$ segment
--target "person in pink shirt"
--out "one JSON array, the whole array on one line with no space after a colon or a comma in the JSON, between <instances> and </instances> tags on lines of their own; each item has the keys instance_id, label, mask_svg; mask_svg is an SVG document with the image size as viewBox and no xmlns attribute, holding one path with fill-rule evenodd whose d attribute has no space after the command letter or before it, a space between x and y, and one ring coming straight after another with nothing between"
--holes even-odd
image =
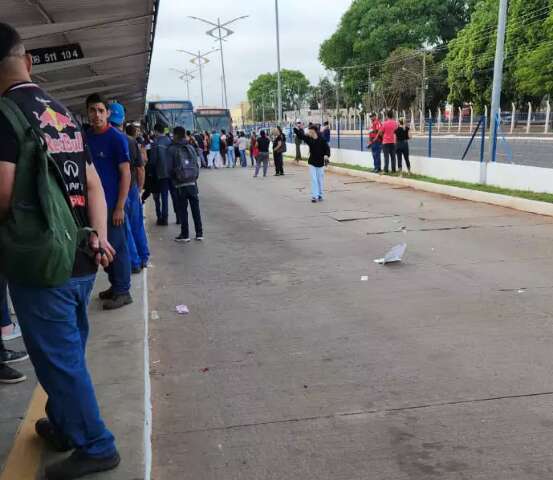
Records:
<instances>
[{"instance_id":1,"label":"person in pink shirt","mask_svg":"<svg viewBox=\"0 0 553 480\"><path fill-rule=\"evenodd\" d=\"M396 137L395 133L399 126L397 121L393 118L394 116L393 111L389 110L387 113L387 119L383 122L381 133L382 137L383 149L385 164L384 172L388 174L391 161L391 169L392 173L396 173L396 150L395 152Z\"/></svg>"}]
</instances>

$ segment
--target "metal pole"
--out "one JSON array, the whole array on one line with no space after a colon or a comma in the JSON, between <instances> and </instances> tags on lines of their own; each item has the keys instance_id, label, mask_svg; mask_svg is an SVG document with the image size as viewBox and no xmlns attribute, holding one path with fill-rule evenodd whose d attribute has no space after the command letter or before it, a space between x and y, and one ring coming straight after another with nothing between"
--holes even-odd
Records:
<instances>
[{"instance_id":1,"label":"metal pole","mask_svg":"<svg viewBox=\"0 0 553 480\"><path fill-rule=\"evenodd\" d=\"M228 97L227 92L226 77L224 63L223 43L222 40L221 25L220 18L217 19L218 27L219 39L221 59L222 77L223 82L224 100L224 108L228 110Z\"/></svg>"},{"instance_id":2,"label":"metal pole","mask_svg":"<svg viewBox=\"0 0 553 480\"><path fill-rule=\"evenodd\" d=\"M203 65L201 57L201 52L199 49L198 54L198 60L199 70L201 89L201 94L202 106L205 106L204 90L203 77Z\"/></svg>"},{"instance_id":3,"label":"metal pole","mask_svg":"<svg viewBox=\"0 0 553 480\"><path fill-rule=\"evenodd\" d=\"M281 76L280 53L280 49L279 26L279 21L278 0L275 0L276 31L277 51L277 80L278 96L277 100L278 114L278 122L281 123L282 121L282 89Z\"/></svg>"},{"instance_id":4,"label":"metal pole","mask_svg":"<svg viewBox=\"0 0 553 480\"><path fill-rule=\"evenodd\" d=\"M508 0L500 0L499 8L498 23L494 69L491 110L490 114L491 124L490 137L492 140L490 148L490 156L486 160L484 167L481 170L480 182L485 184L487 180L487 161L495 161L495 155L494 140L497 135L498 124L496 115L500 108L504 55L504 47Z\"/></svg>"},{"instance_id":5,"label":"metal pole","mask_svg":"<svg viewBox=\"0 0 553 480\"><path fill-rule=\"evenodd\" d=\"M481 142L480 155L481 171L485 163L484 163L485 141L487 117L484 115L485 116L481 117L482 131Z\"/></svg>"},{"instance_id":6,"label":"metal pole","mask_svg":"<svg viewBox=\"0 0 553 480\"><path fill-rule=\"evenodd\" d=\"M428 149L428 157L431 158L432 158L432 128L433 124L432 119L431 117L429 120L429 130Z\"/></svg>"},{"instance_id":7,"label":"metal pole","mask_svg":"<svg viewBox=\"0 0 553 480\"><path fill-rule=\"evenodd\" d=\"M425 116L426 98L426 52L423 52L422 78L421 93L421 127L420 129L421 133L424 132L424 125L425 121L424 114Z\"/></svg>"},{"instance_id":8,"label":"metal pole","mask_svg":"<svg viewBox=\"0 0 553 480\"><path fill-rule=\"evenodd\" d=\"M339 149L340 147L340 109L339 105L340 101L339 91L340 81L340 75L341 74L337 73L336 86L336 113L338 121L337 136L337 145Z\"/></svg>"}]
</instances>

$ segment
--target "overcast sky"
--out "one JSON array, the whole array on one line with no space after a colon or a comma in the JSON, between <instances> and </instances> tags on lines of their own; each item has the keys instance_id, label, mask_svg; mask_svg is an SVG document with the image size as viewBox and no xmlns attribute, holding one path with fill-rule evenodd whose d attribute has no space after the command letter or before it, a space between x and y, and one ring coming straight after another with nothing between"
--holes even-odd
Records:
<instances>
[{"instance_id":1,"label":"overcast sky","mask_svg":"<svg viewBox=\"0 0 553 480\"><path fill-rule=\"evenodd\" d=\"M192 15L215 21L219 16L223 22L242 15L251 16L230 26L236 32L223 44L230 109L245 99L249 83L260 74L276 71L276 32L273 0L166 0L161 0L148 95L169 99L186 99L186 84L169 68L193 69L189 56L176 52L178 48L193 51L208 51L218 46L217 42L205 34L209 26L186 17ZM281 48L281 68L301 70L313 84L326 72L318 60L320 43L334 32L343 14L351 4L351 0L279 0ZM211 62L204 68L204 85L206 106L221 106L222 99L220 55L216 53L210 55ZM191 98L196 107L201 104L199 77L190 82Z\"/></svg>"}]
</instances>

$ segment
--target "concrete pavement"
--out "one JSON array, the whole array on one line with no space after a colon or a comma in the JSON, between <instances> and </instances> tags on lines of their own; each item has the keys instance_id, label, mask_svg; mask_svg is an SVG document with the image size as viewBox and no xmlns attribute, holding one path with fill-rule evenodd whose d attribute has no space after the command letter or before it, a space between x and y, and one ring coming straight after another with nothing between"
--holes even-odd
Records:
<instances>
[{"instance_id":1,"label":"concrete pavement","mask_svg":"<svg viewBox=\"0 0 553 480\"><path fill-rule=\"evenodd\" d=\"M553 428L552 329L552 219L345 176L328 175L328 200L316 205L310 203L306 169L287 166L287 176L252 179L250 170L203 172L200 182L206 242L183 245L172 242L178 229L151 227L152 250L156 253L150 273L152 378L154 397L154 478L158 480L308 479L348 480L431 479L542 479L551 477ZM409 245L404 263L384 268L372 262L390 247L404 241ZM174 311L177 304L188 304L191 314L182 317Z\"/></svg>"},{"instance_id":2,"label":"concrete pavement","mask_svg":"<svg viewBox=\"0 0 553 480\"><path fill-rule=\"evenodd\" d=\"M92 375L103 418L116 437L122 460L121 465L115 470L106 474L87 477L93 480L136 480L145 478L145 412L144 341L145 334L144 307L146 298L144 294L145 274L133 276L133 304L115 312L106 312L101 309L101 303L97 298L97 292L107 287L107 277L103 272L98 274L95 291L89 309L91 331L87 353L87 362ZM62 457L45 449L34 433L34 418L44 417L44 398L39 397L31 401L31 394L37 384L30 363L23 363L16 366L28 375L28 382L21 384L0 386L1 407L0 412L0 480L34 480L43 478L39 475L42 466Z\"/></svg>"}]
</instances>

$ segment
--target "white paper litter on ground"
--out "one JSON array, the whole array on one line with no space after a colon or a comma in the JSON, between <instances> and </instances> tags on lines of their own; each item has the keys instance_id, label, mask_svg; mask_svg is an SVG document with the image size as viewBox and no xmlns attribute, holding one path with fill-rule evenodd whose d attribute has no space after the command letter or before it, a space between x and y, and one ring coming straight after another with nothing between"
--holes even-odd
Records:
<instances>
[{"instance_id":1,"label":"white paper litter on ground","mask_svg":"<svg viewBox=\"0 0 553 480\"><path fill-rule=\"evenodd\" d=\"M359 280L364 281L368 281L368 276L361 276L361 279Z\"/></svg>"},{"instance_id":2,"label":"white paper litter on ground","mask_svg":"<svg viewBox=\"0 0 553 480\"><path fill-rule=\"evenodd\" d=\"M151 311L151 320L159 320L159 315L157 311L156 310L152 310L154 311Z\"/></svg>"},{"instance_id":3,"label":"white paper litter on ground","mask_svg":"<svg viewBox=\"0 0 553 480\"><path fill-rule=\"evenodd\" d=\"M373 261L378 264L385 264L398 262L402 261L403 256L405 253L408 244L403 243L395 246L386 254L384 258L376 259Z\"/></svg>"},{"instance_id":4,"label":"white paper litter on ground","mask_svg":"<svg viewBox=\"0 0 553 480\"><path fill-rule=\"evenodd\" d=\"M176 308L177 313L182 315L190 313L189 312L189 310L187 306L185 305L177 305Z\"/></svg>"}]
</instances>

